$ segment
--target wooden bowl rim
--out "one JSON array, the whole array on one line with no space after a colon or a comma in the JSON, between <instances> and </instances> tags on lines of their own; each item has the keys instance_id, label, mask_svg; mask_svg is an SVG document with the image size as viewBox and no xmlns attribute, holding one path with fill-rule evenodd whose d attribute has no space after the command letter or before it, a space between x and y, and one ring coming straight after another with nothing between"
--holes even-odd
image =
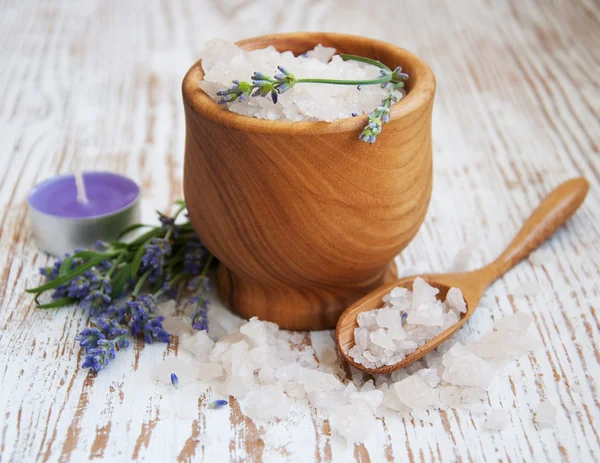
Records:
<instances>
[{"instance_id":1,"label":"wooden bowl rim","mask_svg":"<svg viewBox=\"0 0 600 463\"><path fill-rule=\"evenodd\" d=\"M199 87L198 82L203 79L204 74L200 58L188 71L183 80L182 87L184 102L204 117L217 123L244 131L273 133L306 132L311 134L336 133L355 130L364 128L367 116L340 119L332 122L320 121L295 122L291 121L274 121L245 116L229 111L212 100L210 96ZM415 85L400 102L392 106L390 116L391 121L409 116L429 103L434 96L436 84L434 75L429 66L412 53L387 42L349 34L310 32L299 32L258 36L235 42L242 47L254 44L284 40L297 41L314 41L314 45L328 41L335 42L361 41L368 40L375 48L386 48L398 57L399 63L411 62L412 68L418 70L412 75L418 75Z\"/></svg>"}]
</instances>

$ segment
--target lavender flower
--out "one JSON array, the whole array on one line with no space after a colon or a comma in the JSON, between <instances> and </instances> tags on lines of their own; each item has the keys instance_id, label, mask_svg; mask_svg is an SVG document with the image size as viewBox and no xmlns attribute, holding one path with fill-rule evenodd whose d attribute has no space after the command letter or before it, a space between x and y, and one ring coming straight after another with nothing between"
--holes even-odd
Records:
<instances>
[{"instance_id":1,"label":"lavender flower","mask_svg":"<svg viewBox=\"0 0 600 463\"><path fill-rule=\"evenodd\" d=\"M145 245L145 253L142 258L142 264L145 269L152 268L155 270L160 270L165 264L165 260L171 253L171 245L168 239L160 238L154 238L150 243Z\"/></svg>"},{"instance_id":2,"label":"lavender flower","mask_svg":"<svg viewBox=\"0 0 600 463\"><path fill-rule=\"evenodd\" d=\"M162 228L167 231L171 231L173 237L176 238L180 235L180 226L175 224L175 218L167 216L158 211L157 211Z\"/></svg>"},{"instance_id":3,"label":"lavender flower","mask_svg":"<svg viewBox=\"0 0 600 463\"><path fill-rule=\"evenodd\" d=\"M74 279L68 284L66 288L66 292L67 296L78 299L82 299L86 297L90 293L90 289L91 281L83 275Z\"/></svg>"},{"instance_id":4,"label":"lavender flower","mask_svg":"<svg viewBox=\"0 0 600 463\"><path fill-rule=\"evenodd\" d=\"M359 138L367 143L372 144L376 141L377 137L382 131L382 125L390 121L390 108L392 104L398 101L398 97L395 91L403 85L391 85L389 83L385 85L390 85L390 92L389 94L375 110L368 115L368 123L360 135Z\"/></svg>"},{"instance_id":5,"label":"lavender flower","mask_svg":"<svg viewBox=\"0 0 600 463\"><path fill-rule=\"evenodd\" d=\"M207 254L206 249L200 241L191 241L185 244L185 249L183 270L186 275L197 275L201 273L204 263L204 259Z\"/></svg>"},{"instance_id":6,"label":"lavender flower","mask_svg":"<svg viewBox=\"0 0 600 463\"><path fill-rule=\"evenodd\" d=\"M96 347L99 340L105 339L104 334L97 328L87 328L74 338L80 342L80 346L87 349Z\"/></svg>"},{"instance_id":7,"label":"lavender flower","mask_svg":"<svg viewBox=\"0 0 600 463\"><path fill-rule=\"evenodd\" d=\"M409 78L408 74L401 72L403 67L399 66L394 69L394 70L392 74L392 82L396 84L398 84L405 81Z\"/></svg>"},{"instance_id":8,"label":"lavender flower","mask_svg":"<svg viewBox=\"0 0 600 463\"><path fill-rule=\"evenodd\" d=\"M217 400L215 400L210 403L209 402L208 408L213 409L219 409L225 406L226 405L228 405L228 401L227 400L219 399Z\"/></svg>"},{"instance_id":9,"label":"lavender flower","mask_svg":"<svg viewBox=\"0 0 600 463\"><path fill-rule=\"evenodd\" d=\"M175 373L171 373L170 378L171 383L177 390L179 386L179 380L176 374Z\"/></svg>"},{"instance_id":10,"label":"lavender flower","mask_svg":"<svg viewBox=\"0 0 600 463\"><path fill-rule=\"evenodd\" d=\"M97 289L92 291L85 297L81 303L81 306L85 309L89 311L90 316L95 316L103 312L110 305L111 299L109 295L102 291Z\"/></svg>"},{"instance_id":11,"label":"lavender flower","mask_svg":"<svg viewBox=\"0 0 600 463\"><path fill-rule=\"evenodd\" d=\"M98 346L94 348L86 349L86 356L82 365L83 368L90 368L95 371L99 371L109 364L110 361L116 357L116 349L113 341L103 339L98 342Z\"/></svg>"},{"instance_id":12,"label":"lavender flower","mask_svg":"<svg viewBox=\"0 0 600 463\"><path fill-rule=\"evenodd\" d=\"M143 329L145 341L148 343L151 343L156 340L156 341L168 343L170 340L170 335L163 329L162 322L164 321L164 317L160 316L149 319L144 325Z\"/></svg>"},{"instance_id":13,"label":"lavender flower","mask_svg":"<svg viewBox=\"0 0 600 463\"><path fill-rule=\"evenodd\" d=\"M145 326L150 317L150 314L153 313L156 307L156 299L147 293L127 302L125 307L129 310L129 314L130 318L129 323L130 330L132 335L136 336L144 331Z\"/></svg>"},{"instance_id":14,"label":"lavender flower","mask_svg":"<svg viewBox=\"0 0 600 463\"><path fill-rule=\"evenodd\" d=\"M196 309L192 317L192 327L197 330L201 330L208 331L208 307L210 302L202 293L199 292L189 300L196 299Z\"/></svg>"},{"instance_id":15,"label":"lavender flower","mask_svg":"<svg viewBox=\"0 0 600 463\"><path fill-rule=\"evenodd\" d=\"M130 242L98 243L75 259L68 254L58 260L51 266L41 268L40 273L46 277L47 283L27 291L38 296L50 290L54 299L68 297L65 301L58 300L51 306L56 307L70 304L73 299L89 312L92 326L82 330L75 338L86 353L82 366L97 371L109 364L116 356L117 351L128 347L132 336L143 336L146 342L169 342L170 337L163 326L164 317L154 316L158 297L177 298L178 289L187 283L197 294L195 300L199 311L194 320L195 325L201 329L208 329L206 314L209 301L202 293L210 289L209 279L204 275L212 258L193 231L189 222L178 225L174 222L185 207L184 202L178 202L178 208L173 217L159 214L160 226L150 230L151 241L137 240ZM118 304L113 303L113 285L119 294L131 294L127 300ZM74 272L80 265L93 263L85 273ZM139 270L132 274L130 269L139 258ZM61 286L51 282L58 277L67 282ZM70 259L67 268L62 268L66 259ZM174 384L179 382L175 374Z\"/></svg>"}]
</instances>

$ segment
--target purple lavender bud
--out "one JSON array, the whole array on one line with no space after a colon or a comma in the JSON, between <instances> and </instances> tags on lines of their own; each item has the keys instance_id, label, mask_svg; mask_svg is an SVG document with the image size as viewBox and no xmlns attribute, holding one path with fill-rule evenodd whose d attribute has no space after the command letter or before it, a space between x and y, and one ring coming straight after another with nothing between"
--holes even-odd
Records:
<instances>
[{"instance_id":1,"label":"purple lavender bud","mask_svg":"<svg viewBox=\"0 0 600 463\"><path fill-rule=\"evenodd\" d=\"M402 312L401 317L401 324L403 325L407 323L408 313L406 312Z\"/></svg>"},{"instance_id":2,"label":"purple lavender bud","mask_svg":"<svg viewBox=\"0 0 600 463\"><path fill-rule=\"evenodd\" d=\"M276 90L274 88L271 92L271 98L274 104L276 104L278 100L278 94Z\"/></svg>"},{"instance_id":3,"label":"purple lavender bud","mask_svg":"<svg viewBox=\"0 0 600 463\"><path fill-rule=\"evenodd\" d=\"M219 409L225 406L226 405L228 405L228 401L226 400L220 399L210 402L207 408L214 409Z\"/></svg>"},{"instance_id":4,"label":"purple lavender bud","mask_svg":"<svg viewBox=\"0 0 600 463\"><path fill-rule=\"evenodd\" d=\"M177 390L179 387L179 380L176 374L175 373L171 373L170 378L171 383Z\"/></svg>"}]
</instances>

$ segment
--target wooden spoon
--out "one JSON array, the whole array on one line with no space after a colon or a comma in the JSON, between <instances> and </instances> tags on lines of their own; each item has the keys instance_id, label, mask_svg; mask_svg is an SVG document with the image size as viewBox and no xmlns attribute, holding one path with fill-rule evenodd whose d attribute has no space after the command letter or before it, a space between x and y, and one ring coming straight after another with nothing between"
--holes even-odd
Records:
<instances>
[{"instance_id":1,"label":"wooden spoon","mask_svg":"<svg viewBox=\"0 0 600 463\"><path fill-rule=\"evenodd\" d=\"M355 362L347 353L355 345L354 330L358 327L357 316L362 312L379 308L383 306L382 298L394 288L400 286L412 289L412 285L417 275L399 279L383 286L367 295L344 311L337 322L336 335L337 346L343 357L356 368L372 374L387 374L411 364L444 342L465 323L475 310L485 290L497 279L527 256L549 237L572 216L582 203L589 189L589 183L583 178L575 178L565 182L551 192L532 214L520 231L503 253L492 263L478 270L461 273L420 275L424 280L440 290L437 297L444 298L451 287L461 288L468 309L458 322L404 358L401 362L376 368L368 368Z\"/></svg>"}]
</instances>

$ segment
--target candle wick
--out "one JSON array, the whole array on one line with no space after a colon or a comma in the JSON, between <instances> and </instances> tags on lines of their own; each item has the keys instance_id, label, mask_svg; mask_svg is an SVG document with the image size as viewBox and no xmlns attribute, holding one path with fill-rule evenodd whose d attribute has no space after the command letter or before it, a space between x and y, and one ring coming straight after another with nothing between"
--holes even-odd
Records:
<instances>
[{"instance_id":1,"label":"candle wick","mask_svg":"<svg viewBox=\"0 0 600 463\"><path fill-rule=\"evenodd\" d=\"M85 185L82 172L79 170L75 172L75 180L77 192L77 201L82 204L87 204L88 200L86 192Z\"/></svg>"}]
</instances>

